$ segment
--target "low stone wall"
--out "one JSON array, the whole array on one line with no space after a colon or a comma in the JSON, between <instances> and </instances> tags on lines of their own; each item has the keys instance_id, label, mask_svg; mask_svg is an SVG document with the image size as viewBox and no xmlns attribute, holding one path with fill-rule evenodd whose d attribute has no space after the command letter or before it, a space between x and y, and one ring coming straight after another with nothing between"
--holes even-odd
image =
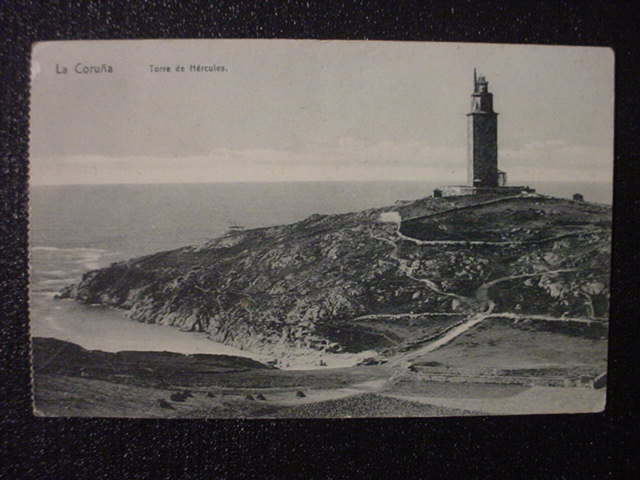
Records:
<instances>
[{"instance_id":1,"label":"low stone wall","mask_svg":"<svg viewBox=\"0 0 640 480\"><path fill-rule=\"evenodd\" d=\"M475 375L471 376L455 374L423 373L419 371L418 375L421 380L435 382L458 383L473 383L504 384L533 386L566 387L574 387L593 388L593 379L590 377L571 377L567 378L557 377L541 377L519 376L507 376Z\"/></svg>"}]
</instances>

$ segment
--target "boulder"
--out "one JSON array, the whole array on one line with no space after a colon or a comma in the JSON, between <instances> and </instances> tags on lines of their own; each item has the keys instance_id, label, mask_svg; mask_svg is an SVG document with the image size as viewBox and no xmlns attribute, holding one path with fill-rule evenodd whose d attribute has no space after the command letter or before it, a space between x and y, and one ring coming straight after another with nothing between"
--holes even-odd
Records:
<instances>
[{"instance_id":1,"label":"boulder","mask_svg":"<svg viewBox=\"0 0 640 480\"><path fill-rule=\"evenodd\" d=\"M187 397L185 396L183 392L176 392L172 394L171 393L170 400L177 402L183 402L185 401Z\"/></svg>"},{"instance_id":2,"label":"boulder","mask_svg":"<svg viewBox=\"0 0 640 480\"><path fill-rule=\"evenodd\" d=\"M606 387L607 381L607 373L605 372L594 379L593 383L593 387L596 389L601 389L605 387Z\"/></svg>"},{"instance_id":3,"label":"boulder","mask_svg":"<svg viewBox=\"0 0 640 480\"><path fill-rule=\"evenodd\" d=\"M159 399L156 403L160 408L166 409L170 409L174 410L175 409L170 403L163 399Z\"/></svg>"}]
</instances>

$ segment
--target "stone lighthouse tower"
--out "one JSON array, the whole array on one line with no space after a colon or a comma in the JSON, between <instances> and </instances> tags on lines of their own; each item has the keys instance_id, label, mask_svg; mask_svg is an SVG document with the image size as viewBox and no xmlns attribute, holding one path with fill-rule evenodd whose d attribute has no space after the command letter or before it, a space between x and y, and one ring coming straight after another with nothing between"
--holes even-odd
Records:
<instances>
[{"instance_id":1,"label":"stone lighthouse tower","mask_svg":"<svg viewBox=\"0 0 640 480\"><path fill-rule=\"evenodd\" d=\"M449 185L436 188L433 193L433 197L443 197L467 195L514 195L535 193L535 190L527 186L507 186L506 173L498 169L497 118L498 114L493 110L493 94L488 91L488 83L484 76L477 76L474 68L474 88L471 97L471 110L467 115L467 185Z\"/></svg>"},{"instance_id":2,"label":"stone lighthouse tower","mask_svg":"<svg viewBox=\"0 0 640 480\"><path fill-rule=\"evenodd\" d=\"M498 186L498 176L499 178L497 151L497 114L493 109L493 94L488 91L488 83L484 76L477 77L474 68L474 89L471 95L471 111L467 114L468 120L468 136L467 147L468 151L467 184L472 187L489 188L494 188Z\"/></svg>"}]
</instances>

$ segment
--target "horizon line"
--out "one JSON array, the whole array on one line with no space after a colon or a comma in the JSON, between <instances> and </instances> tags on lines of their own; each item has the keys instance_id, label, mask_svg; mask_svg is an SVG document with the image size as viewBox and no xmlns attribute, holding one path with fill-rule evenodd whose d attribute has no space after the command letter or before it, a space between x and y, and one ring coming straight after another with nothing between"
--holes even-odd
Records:
<instances>
[{"instance_id":1,"label":"horizon line","mask_svg":"<svg viewBox=\"0 0 640 480\"><path fill-rule=\"evenodd\" d=\"M276 180L272 181L268 180L262 181L213 181L191 182L158 182L104 183L28 183L28 187L53 187L76 186L111 186L164 185L200 185L241 184L273 184L296 183L389 183L393 182L402 183L441 183L451 184L444 180L424 180L392 179L380 179L378 180ZM518 183L575 183L590 184L609 185L614 186L614 182L605 180L582 181L560 180L533 180L521 181L514 179ZM456 185L462 185L465 183L456 183Z\"/></svg>"}]
</instances>

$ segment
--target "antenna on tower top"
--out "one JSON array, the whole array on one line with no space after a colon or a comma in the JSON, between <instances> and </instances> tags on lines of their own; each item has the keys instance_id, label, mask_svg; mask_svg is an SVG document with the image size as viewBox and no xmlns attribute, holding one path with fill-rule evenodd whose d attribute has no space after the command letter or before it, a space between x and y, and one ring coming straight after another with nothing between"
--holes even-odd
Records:
<instances>
[{"instance_id":1,"label":"antenna on tower top","mask_svg":"<svg viewBox=\"0 0 640 480\"><path fill-rule=\"evenodd\" d=\"M476 69L474 66L474 92L477 88L477 82Z\"/></svg>"}]
</instances>

